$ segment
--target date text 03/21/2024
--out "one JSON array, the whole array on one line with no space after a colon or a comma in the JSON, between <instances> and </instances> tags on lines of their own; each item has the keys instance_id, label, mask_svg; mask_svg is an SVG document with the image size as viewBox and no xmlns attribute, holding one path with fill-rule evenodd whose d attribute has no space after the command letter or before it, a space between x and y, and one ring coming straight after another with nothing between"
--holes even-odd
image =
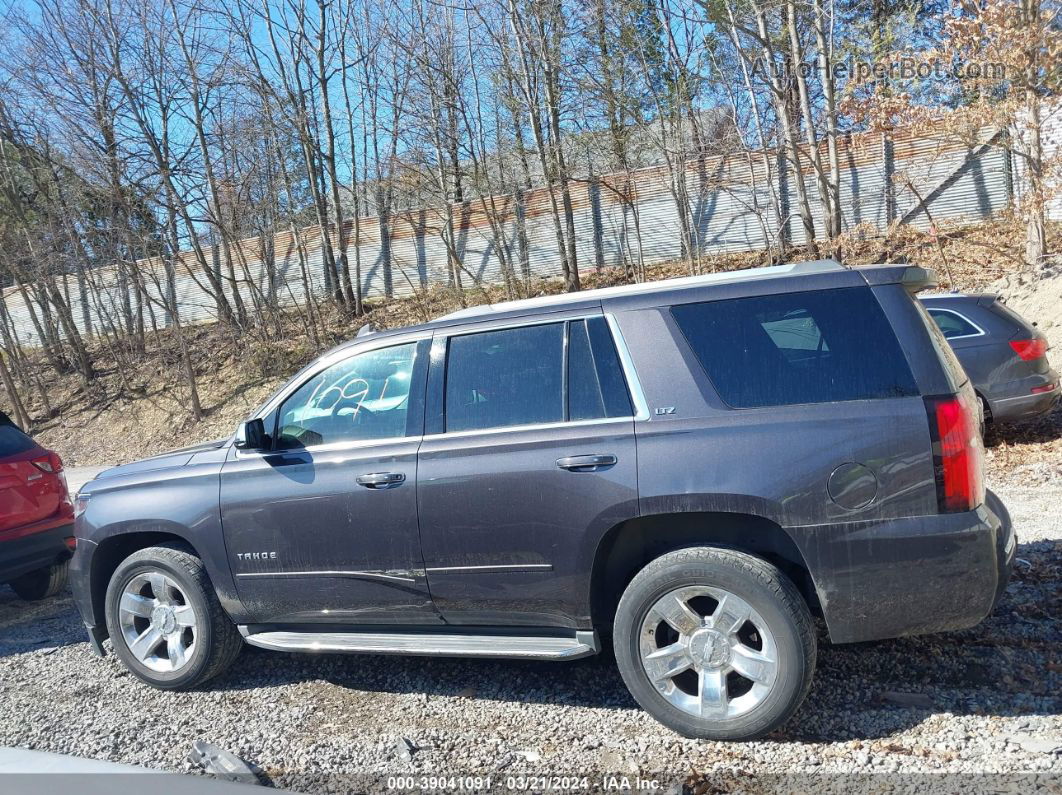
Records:
<instances>
[{"instance_id":1,"label":"date text 03/21/2024","mask_svg":"<svg viewBox=\"0 0 1062 795\"><path fill-rule=\"evenodd\" d=\"M661 791L664 785L656 779L622 775L606 775L598 777L578 776L520 775L497 779L487 776L397 776L388 778L387 785L389 790L400 791L448 791L489 792L500 785L504 790L533 792L554 791L593 791L642 792Z\"/></svg>"}]
</instances>

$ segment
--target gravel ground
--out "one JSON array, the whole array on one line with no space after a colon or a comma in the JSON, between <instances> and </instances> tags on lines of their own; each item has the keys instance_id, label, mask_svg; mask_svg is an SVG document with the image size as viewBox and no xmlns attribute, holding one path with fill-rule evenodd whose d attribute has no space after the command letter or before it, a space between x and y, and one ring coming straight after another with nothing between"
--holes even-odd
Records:
<instances>
[{"instance_id":1,"label":"gravel ground","mask_svg":"<svg viewBox=\"0 0 1062 795\"><path fill-rule=\"evenodd\" d=\"M101 660L91 655L69 597L29 605L0 588L0 743L176 771L195 772L185 757L195 739L212 741L256 765L264 782L300 791L384 791L390 775L435 776L491 775L493 785L543 791L545 782L506 778L530 774L590 776L589 788L600 787L602 772L658 779L668 789L701 793L775 788L777 774L796 776L796 789L852 789L842 774L857 774L893 789L902 781L939 790L943 774L959 774L952 791L998 790L1003 777L1027 776L1020 788L1062 791L1062 528L1058 519L1062 485L999 488L1019 532L1019 567L998 611L977 628L950 634L849 646L821 646L814 688L794 720L767 740L741 745L684 740L648 718L632 701L611 661L602 657L567 664L390 657L285 655L246 648L233 670L200 693L162 693L145 686L123 670L113 655Z\"/></svg>"}]
</instances>

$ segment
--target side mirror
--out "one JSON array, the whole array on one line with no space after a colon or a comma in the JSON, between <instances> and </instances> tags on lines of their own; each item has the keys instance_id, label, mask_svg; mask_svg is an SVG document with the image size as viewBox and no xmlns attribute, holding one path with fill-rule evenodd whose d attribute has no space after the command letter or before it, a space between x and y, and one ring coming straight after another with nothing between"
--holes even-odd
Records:
<instances>
[{"instance_id":1,"label":"side mirror","mask_svg":"<svg viewBox=\"0 0 1062 795\"><path fill-rule=\"evenodd\" d=\"M234 445L237 449L246 450L261 450L267 447L266 435L263 419L257 418L242 423L237 430Z\"/></svg>"}]
</instances>

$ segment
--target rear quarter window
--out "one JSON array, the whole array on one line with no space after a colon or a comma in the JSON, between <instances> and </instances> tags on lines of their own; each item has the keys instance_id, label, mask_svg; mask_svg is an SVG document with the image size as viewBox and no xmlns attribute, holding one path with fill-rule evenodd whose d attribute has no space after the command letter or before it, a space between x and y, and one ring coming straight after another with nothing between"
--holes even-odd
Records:
<instances>
[{"instance_id":1,"label":"rear quarter window","mask_svg":"<svg viewBox=\"0 0 1062 795\"><path fill-rule=\"evenodd\" d=\"M0 458L21 453L31 449L35 446L35 442L28 436L16 427L12 425L0 424Z\"/></svg>"},{"instance_id":2,"label":"rear quarter window","mask_svg":"<svg viewBox=\"0 0 1062 795\"><path fill-rule=\"evenodd\" d=\"M928 312L947 339L976 336L982 333L980 329L971 323L965 316L950 310L933 307L928 307Z\"/></svg>"},{"instance_id":3,"label":"rear quarter window","mask_svg":"<svg viewBox=\"0 0 1062 795\"><path fill-rule=\"evenodd\" d=\"M907 360L880 305L868 288L846 288L734 299L672 306L671 313L723 401L732 407L742 408L899 397L919 394Z\"/></svg>"}]
</instances>

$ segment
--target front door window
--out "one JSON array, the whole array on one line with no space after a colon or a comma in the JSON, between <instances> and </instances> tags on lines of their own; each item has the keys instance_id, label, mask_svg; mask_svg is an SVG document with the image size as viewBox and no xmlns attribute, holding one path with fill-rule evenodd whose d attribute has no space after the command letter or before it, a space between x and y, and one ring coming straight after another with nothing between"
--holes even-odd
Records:
<instances>
[{"instance_id":1,"label":"front door window","mask_svg":"<svg viewBox=\"0 0 1062 795\"><path fill-rule=\"evenodd\" d=\"M410 387L417 345L410 343L359 354L329 367L314 376L286 399L279 412L277 449L291 449L339 442L373 440L407 436Z\"/></svg>"}]
</instances>

